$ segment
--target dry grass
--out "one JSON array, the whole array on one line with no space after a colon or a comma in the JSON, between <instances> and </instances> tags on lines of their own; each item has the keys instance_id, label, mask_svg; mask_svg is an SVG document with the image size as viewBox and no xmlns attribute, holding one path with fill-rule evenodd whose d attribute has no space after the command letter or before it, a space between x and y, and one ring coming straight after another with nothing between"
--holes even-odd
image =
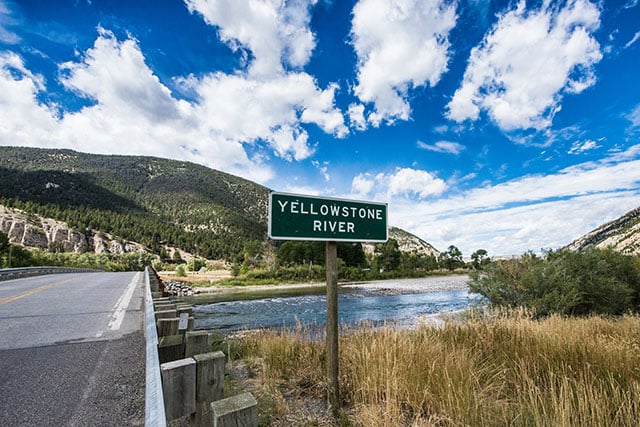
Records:
<instances>
[{"instance_id":1,"label":"dry grass","mask_svg":"<svg viewBox=\"0 0 640 427\"><path fill-rule=\"evenodd\" d=\"M446 322L442 327L424 326L411 330L393 328L363 329L343 334L340 343L340 386L346 416L338 423L365 426L636 426L640 417L640 316L626 316L616 319L550 317L544 320L534 320L525 313L494 313L487 315L470 316L463 322ZM332 423L325 411L317 411L325 396L323 343L315 341L305 330L300 328L288 333L262 332L244 337L236 343L237 358L251 371L254 391L259 397L263 425L328 425Z\"/></svg>"}]
</instances>

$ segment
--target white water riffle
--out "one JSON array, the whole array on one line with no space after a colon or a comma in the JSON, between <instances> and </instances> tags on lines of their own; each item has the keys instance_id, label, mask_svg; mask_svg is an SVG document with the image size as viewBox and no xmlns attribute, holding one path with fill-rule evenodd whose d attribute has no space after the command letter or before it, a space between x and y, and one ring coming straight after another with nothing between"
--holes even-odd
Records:
<instances>
[{"instance_id":1,"label":"white water riffle","mask_svg":"<svg viewBox=\"0 0 640 427\"><path fill-rule=\"evenodd\" d=\"M415 279L387 280L341 286L339 294L339 324L350 325L365 322L374 324L399 323L410 327L422 321L432 321L444 313L462 311L481 301L479 296L469 293L467 288L468 276L444 276ZM299 324L311 328L324 326L326 318L326 295L321 294L290 297L278 297L244 301L222 302L194 307L195 328L218 331L223 334L245 329L268 328L290 328Z\"/></svg>"}]
</instances>

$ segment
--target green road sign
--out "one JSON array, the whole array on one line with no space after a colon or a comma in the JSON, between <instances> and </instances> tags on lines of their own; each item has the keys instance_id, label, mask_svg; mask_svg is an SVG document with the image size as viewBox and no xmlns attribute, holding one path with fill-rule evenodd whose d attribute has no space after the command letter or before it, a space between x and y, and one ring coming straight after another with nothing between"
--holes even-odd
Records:
<instances>
[{"instance_id":1,"label":"green road sign","mask_svg":"<svg viewBox=\"0 0 640 427\"><path fill-rule=\"evenodd\" d=\"M387 204L328 198L271 192L269 199L269 215L268 232L270 238L284 240L310 240L333 241L366 242L387 242Z\"/></svg>"}]
</instances>

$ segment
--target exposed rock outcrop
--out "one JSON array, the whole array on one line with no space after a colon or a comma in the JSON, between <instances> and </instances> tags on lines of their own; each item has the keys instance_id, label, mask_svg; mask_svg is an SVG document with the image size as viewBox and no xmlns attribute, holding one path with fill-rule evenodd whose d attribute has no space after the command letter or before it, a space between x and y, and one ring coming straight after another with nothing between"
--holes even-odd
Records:
<instances>
[{"instance_id":1,"label":"exposed rock outcrop","mask_svg":"<svg viewBox=\"0 0 640 427\"><path fill-rule=\"evenodd\" d=\"M145 248L137 243L123 241L106 234L89 233L85 234L69 228L67 224L50 218L44 218L15 209L8 208L0 204L0 231L6 233L11 243L15 243L28 248L35 248L45 250L59 250L78 253L89 251L97 253L115 253L119 254L133 252L146 252Z\"/></svg>"},{"instance_id":2,"label":"exposed rock outcrop","mask_svg":"<svg viewBox=\"0 0 640 427\"><path fill-rule=\"evenodd\" d=\"M413 253L426 256L435 256L436 258L440 255L439 251L427 242L412 234L396 227L391 227L389 230L388 237L397 241L398 242L399 250L406 253ZM376 246L372 244L363 244L363 248L366 253L373 254Z\"/></svg>"},{"instance_id":3,"label":"exposed rock outcrop","mask_svg":"<svg viewBox=\"0 0 640 427\"><path fill-rule=\"evenodd\" d=\"M640 254L640 207L629 212L617 219L600 226L569 244L566 248L575 251L582 251L590 247L605 248L609 247L624 254Z\"/></svg>"}]
</instances>

